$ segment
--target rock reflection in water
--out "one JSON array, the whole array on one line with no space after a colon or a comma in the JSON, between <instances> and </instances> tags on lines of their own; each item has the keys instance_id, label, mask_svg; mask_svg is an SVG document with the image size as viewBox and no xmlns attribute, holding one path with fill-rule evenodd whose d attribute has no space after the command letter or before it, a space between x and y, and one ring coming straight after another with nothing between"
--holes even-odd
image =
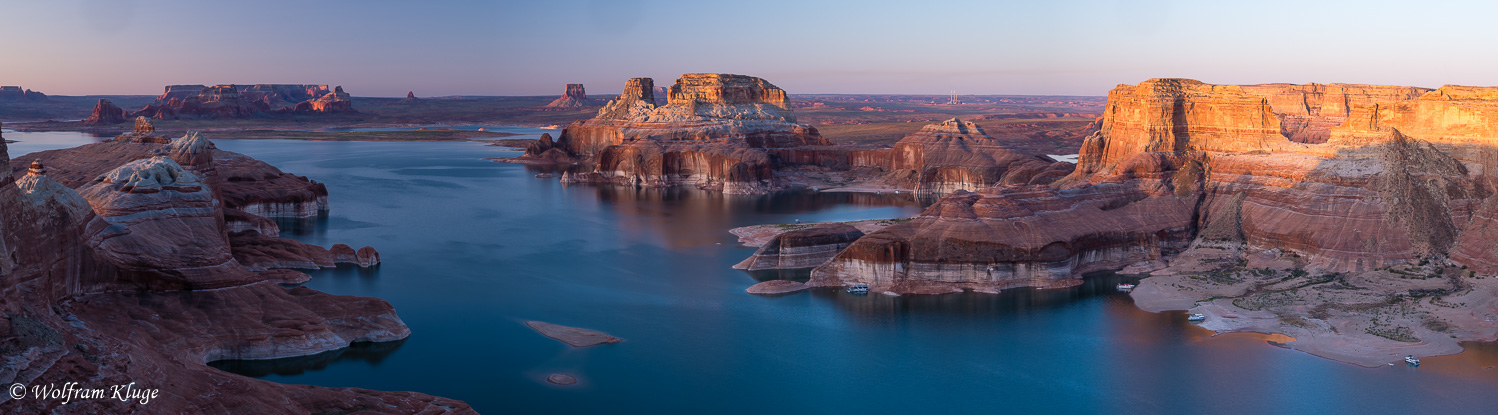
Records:
<instances>
[{"instance_id":1,"label":"rock reflection in water","mask_svg":"<svg viewBox=\"0 0 1498 415\"><path fill-rule=\"evenodd\" d=\"M401 347L406 341L402 339L398 341L373 343L369 342L356 342L345 348L307 356L264 360L224 360L209 362L209 366L232 373L252 377L264 377L272 374L284 376L298 375L308 371L317 371L339 362L349 361L364 362L372 366L378 364Z\"/></svg>"}]
</instances>

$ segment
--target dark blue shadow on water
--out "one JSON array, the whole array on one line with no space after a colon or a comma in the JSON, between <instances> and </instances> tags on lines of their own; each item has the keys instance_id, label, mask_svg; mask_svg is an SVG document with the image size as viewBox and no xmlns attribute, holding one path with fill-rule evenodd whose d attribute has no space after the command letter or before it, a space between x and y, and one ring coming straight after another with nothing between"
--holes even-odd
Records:
<instances>
[{"instance_id":1,"label":"dark blue shadow on water","mask_svg":"<svg viewBox=\"0 0 1498 415\"><path fill-rule=\"evenodd\" d=\"M306 356L261 360L221 360L207 363L210 367L249 377L262 377L274 374L284 376L300 375L306 372L323 370L331 365L346 363L360 363L377 366L387 357L394 353L405 343L405 339L388 342L356 342L345 348Z\"/></svg>"}]
</instances>

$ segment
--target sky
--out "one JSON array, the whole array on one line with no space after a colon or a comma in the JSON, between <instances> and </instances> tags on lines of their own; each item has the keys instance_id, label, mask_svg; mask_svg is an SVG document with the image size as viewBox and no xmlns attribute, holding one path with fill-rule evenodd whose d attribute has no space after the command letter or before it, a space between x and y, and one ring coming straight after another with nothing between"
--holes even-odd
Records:
<instances>
[{"instance_id":1,"label":"sky","mask_svg":"<svg viewBox=\"0 0 1498 415\"><path fill-rule=\"evenodd\" d=\"M560 95L566 83L584 83L591 95L617 94L628 77L651 77L663 87L684 73L735 73L762 77L792 93L1105 95L1113 86L1164 77L1185 77L1218 84L1337 82L1421 86L1498 84L1498 53L1492 53L1498 34L1498 2L1418 1L1187 1L1183 0L883 1L746 0L732 1L618 0L435 1L356 1L0 0L0 85L16 85L54 95L159 94L167 84L297 83L341 85L355 96L534 95Z\"/></svg>"}]
</instances>

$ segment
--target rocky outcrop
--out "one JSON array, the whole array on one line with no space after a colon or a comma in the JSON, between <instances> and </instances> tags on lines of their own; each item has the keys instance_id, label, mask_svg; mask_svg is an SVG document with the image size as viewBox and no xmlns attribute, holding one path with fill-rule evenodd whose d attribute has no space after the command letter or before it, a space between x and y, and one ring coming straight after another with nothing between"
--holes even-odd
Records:
<instances>
[{"instance_id":1,"label":"rocky outcrop","mask_svg":"<svg viewBox=\"0 0 1498 415\"><path fill-rule=\"evenodd\" d=\"M308 355L345 347L354 342L383 342L404 339L411 333L389 304L379 299L329 295L305 288L282 288L279 283L305 281L293 272L252 273L230 255L213 185L191 170L221 167L201 156L214 153L202 138L186 137L169 145L151 140L117 140L33 154L24 161L10 161L0 141L0 159L12 167L0 172L0 316L0 347L6 362L0 369L0 381L30 385L76 383L87 386L135 383L137 387L163 391L147 403L112 399L74 400L10 399L0 403L0 410L11 413L84 412L259 412L340 413L367 411L394 413L472 413L462 402L413 393L284 385L235 375L207 367L206 362L223 359L264 359ZM376 254L355 252L356 260L377 258ZM178 164L179 159L191 163L191 169Z\"/></svg>"},{"instance_id":2,"label":"rocky outcrop","mask_svg":"<svg viewBox=\"0 0 1498 415\"><path fill-rule=\"evenodd\" d=\"M784 91L759 78L724 74L688 74L682 76L670 90L667 105L655 105L653 80L646 78L631 79L620 96L600 109L597 117L568 125L554 144L538 143L533 149L557 149L569 156L596 166L595 171L565 176L568 181L651 186L689 185L720 190L726 193L759 193L780 187L773 174L771 160L765 149L830 144L811 127L796 123ZM544 151L529 151L520 161L538 159Z\"/></svg>"},{"instance_id":3,"label":"rocky outcrop","mask_svg":"<svg viewBox=\"0 0 1498 415\"><path fill-rule=\"evenodd\" d=\"M315 100L308 100L297 104L291 112L300 113L323 114L340 113L349 113L356 112L352 106L351 96L342 90L341 86L336 86L333 91L323 95Z\"/></svg>"},{"instance_id":4,"label":"rocky outcrop","mask_svg":"<svg viewBox=\"0 0 1498 415\"><path fill-rule=\"evenodd\" d=\"M107 99L100 99L96 104L90 116L82 122L85 124L92 125L101 125L122 123L126 121L125 111Z\"/></svg>"},{"instance_id":5,"label":"rocky outcrop","mask_svg":"<svg viewBox=\"0 0 1498 415\"><path fill-rule=\"evenodd\" d=\"M989 136L977 124L954 119L928 125L918 132L904 137L889 150L874 150L850 163L854 166L873 166L888 170L884 182L891 187L909 189L925 194L944 194L959 190L978 191L996 185L1048 184L1069 174L1071 165L1020 153L1011 149Z\"/></svg>"},{"instance_id":6,"label":"rocky outcrop","mask_svg":"<svg viewBox=\"0 0 1498 415\"><path fill-rule=\"evenodd\" d=\"M349 96L338 87L330 91L326 85L267 84L237 85L169 85L153 103L129 115L158 119L244 118L256 115L297 113L310 114L345 113L354 112Z\"/></svg>"},{"instance_id":7,"label":"rocky outcrop","mask_svg":"<svg viewBox=\"0 0 1498 415\"><path fill-rule=\"evenodd\" d=\"M325 185L301 176L285 173L271 165L241 154L220 150L213 150L214 164L223 178L224 200L226 208L241 210L250 214L266 217L312 217L325 213L328 209L328 192Z\"/></svg>"},{"instance_id":8,"label":"rocky outcrop","mask_svg":"<svg viewBox=\"0 0 1498 415\"><path fill-rule=\"evenodd\" d=\"M583 84L567 84L563 95L544 106L544 108L563 109L583 108L594 105L587 97Z\"/></svg>"},{"instance_id":9,"label":"rocky outcrop","mask_svg":"<svg viewBox=\"0 0 1498 415\"><path fill-rule=\"evenodd\" d=\"M397 103L404 105L416 105L422 103L423 101L415 96L413 91L408 91L408 95Z\"/></svg>"},{"instance_id":10,"label":"rocky outcrop","mask_svg":"<svg viewBox=\"0 0 1498 415\"><path fill-rule=\"evenodd\" d=\"M865 234L850 224L830 223L816 225L801 229L792 230L778 235L763 245L749 258L734 266L734 268L752 271L770 269L791 269L816 267L826 262L839 252Z\"/></svg>"},{"instance_id":11,"label":"rocky outcrop","mask_svg":"<svg viewBox=\"0 0 1498 415\"><path fill-rule=\"evenodd\" d=\"M245 284L253 278L233 257L221 228L222 211L208 186L169 158L158 156L127 163L79 189L79 193L87 199L101 220L89 225L87 237L100 255L122 270L138 284L154 289L203 289Z\"/></svg>"}]
</instances>

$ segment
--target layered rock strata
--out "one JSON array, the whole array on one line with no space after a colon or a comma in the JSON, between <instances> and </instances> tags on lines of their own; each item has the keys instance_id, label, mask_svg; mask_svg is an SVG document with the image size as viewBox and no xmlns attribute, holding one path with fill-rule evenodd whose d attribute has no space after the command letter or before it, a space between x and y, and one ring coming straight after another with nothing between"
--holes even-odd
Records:
<instances>
[{"instance_id":1,"label":"layered rock strata","mask_svg":"<svg viewBox=\"0 0 1498 415\"><path fill-rule=\"evenodd\" d=\"M912 190L925 194L945 194L960 190L979 191L996 184L1006 185L1047 184L1071 173L1069 164L1054 165L1054 161L1020 153L1001 144L986 133L977 124L954 119L925 126L918 132L904 137L889 150L865 151L849 163L852 167L867 166L879 167L887 171L884 182L892 187Z\"/></svg>"},{"instance_id":2,"label":"layered rock strata","mask_svg":"<svg viewBox=\"0 0 1498 415\"><path fill-rule=\"evenodd\" d=\"M1044 187L999 181L994 188L948 195L912 221L868 234L813 271L812 285L867 283L881 291L916 293L988 290L1022 286L1054 287L1075 284L1083 272L1115 269L1134 263L1164 263L1180 251L1197 246L1230 246L1295 253L1304 268L1313 272L1365 272L1424 259L1449 260L1483 274L1498 274L1498 256L1491 248L1496 213L1494 168L1498 157L1498 94L1491 88L1445 86L1439 89L1337 85L1283 85L1223 86L1178 79L1157 79L1112 90L1100 130L1085 140L1075 172ZM1318 132L1285 126L1287 116L1347 118Z\"/></svg>"},{"instance_id":3,"label":"layered rock strata","mask_svg":"<svg viewBox=\"0 0 1498 415\"><path fill-rule=\"evenodd\" d=\"M150 403L112 399L79 400L9 399L0 403L0 410L13 413L76 412L242 412L345 413L359 411L387 413L472 413L465 403L421 394L284 385L235 375L207 367L206 362L223 359L264 359L308 355L345 347L354 342L382 342L404 339L411 334L389 303L373 298L328 295L306 288L283 288L278 284L301 282L306 275L289 271L253 273L233 258L223 219L223 201L214 195L234 196L231 190L216 191L212 171L219 168L211 143L194 136L163 145L142 129L144 139L112 141L28 155L27 160L10 161L0 140L0 158L12 167L0 172L0 316L0 350L5 358L0 381L30 385L77 383L86 387L136 383L136 387L162 390ZM378 254L354 251L354 260L373 263Z\"/></svg>"},{"instance_id":4,"label":"layered rock strata","mask_svg":"<svg viewBox=\"0 0 1498 415\"><path fill-rule=\"evenodd\" d=\"M824 263L859 238L863 236L863 232L851 225L838 223L816 225L779 234L763 245L749 258L735 265L735 269L749 270L811 268Z\"/></svg>"},{"instance_id":5,"label":"layered rock strata","mask_svg":"<svg viewBox=\"0 0 1498 415\"><path fill-rule=\"evenodd\" d=\"M784 91L759 78L724 74L686 74L669 89L667 105L656 106L653 81L648 78L631 79L620 96L601 108L596 118L568 125L554 144L539 143L528 150L519 160L559 159L544 153L553 149L596 167L591 171L571 172L563 178L567 181L652 186L688 185L719 190L725 193L760 193L780 187L774 178L772 161L765 149L829 144L813 127L796 123Z\"/></svg>"}]
</instances>

